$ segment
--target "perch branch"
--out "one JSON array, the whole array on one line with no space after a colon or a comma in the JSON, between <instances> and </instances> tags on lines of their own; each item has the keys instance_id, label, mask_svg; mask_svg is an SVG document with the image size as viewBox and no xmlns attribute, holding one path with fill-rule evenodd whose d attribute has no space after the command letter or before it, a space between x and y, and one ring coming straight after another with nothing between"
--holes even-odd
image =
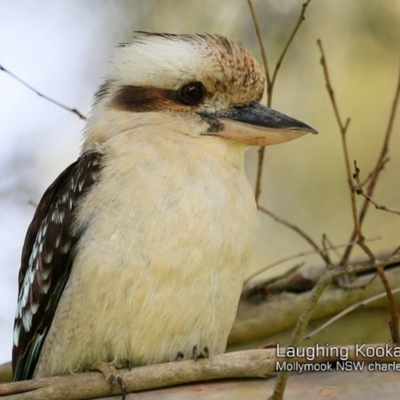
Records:
<instances>
[{"instance_id":1,"label":"perch branch","mask_svg":"<svg viewBox=\"0 0 400 400\"><path fill-rule=\"evenodd\" d=\"M279 355L286 353L286 348L281 348L278 357L276 349L268 349L250 350L231 353L215 356L210 359L194 361L191 360L133 368L131 371L119 369L119 374L126 384L127 392L133 392L173 386L193 382L232 378L263 378L267 375L275 372L277 361L282 362L283 358ZM18 382L8 383L0 385L0 396L6 400L16 399L23 400L40 400L48 398L55 400L91 399L110 396L110 387L101 374L94 372L87 372ZM364 357L362 352L357 352L356 345L334 346L330 352L328 347L325 352L331 356L323 357L318 352L313 360L309 360L305 357L295 357L292 361L304 364L340 361L340 355L344 353L333 350L338 348L346 349L347 361L379 362L383 363L394 362L400 362L400 357ZM369 344L370 348L382 348L387 344ZM112 393L117 394L117 389Z\"/></svg>"}]
</instances>

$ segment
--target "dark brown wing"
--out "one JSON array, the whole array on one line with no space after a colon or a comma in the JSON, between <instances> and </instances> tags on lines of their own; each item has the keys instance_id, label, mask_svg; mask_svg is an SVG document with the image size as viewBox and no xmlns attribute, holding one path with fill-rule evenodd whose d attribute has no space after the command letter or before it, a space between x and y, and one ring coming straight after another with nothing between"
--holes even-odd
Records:
<instances>
[{"instance_id":1,"label":"dark brown wing","mask_svg":"<svg viewBox=\"0 0 400 400\"><path fill-rule=\"evenodd\" d=\"M72 232L71 226L74 216L74 209L87 190L99 179L102 163L102 155L95 152L88 152L83 155L74 163L64 170L44 194L38 206L32 221L28 229L22 253L21 268L19 274L19 291L17 308L14 325L14 343L12 355L13 377L15 381L24 380L32 378L43 344L52 322L61 295L68 280L73 262L75 246L82 232Z\"/></svg>"}]
</instances>

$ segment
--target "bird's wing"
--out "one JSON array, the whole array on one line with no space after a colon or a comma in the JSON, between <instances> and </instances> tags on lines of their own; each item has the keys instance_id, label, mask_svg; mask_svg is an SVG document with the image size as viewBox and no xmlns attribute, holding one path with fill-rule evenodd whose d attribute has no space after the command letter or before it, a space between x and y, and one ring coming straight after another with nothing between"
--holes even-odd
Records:
<instances>
[{"instance_id":1,"label":"bird's wing","mask_svg":"<svg viewBox=\"0 0 400 400\"><path fill-rule=\"evenodd\" d=\"M75 208L84 194L98 179L101 171L102 161L102 154L95 152L89 152L84 154L74 163L64 170L44 194L38 206L25 238L19 275L19 287L18 302L14 325L14 343L12 355L13 377L15 381L23 380L32 378L43 344L52 322L60 298L69 277L73 262L74 248L82 232L72 232L72 226Z\"/></svg>"}]
</instances>

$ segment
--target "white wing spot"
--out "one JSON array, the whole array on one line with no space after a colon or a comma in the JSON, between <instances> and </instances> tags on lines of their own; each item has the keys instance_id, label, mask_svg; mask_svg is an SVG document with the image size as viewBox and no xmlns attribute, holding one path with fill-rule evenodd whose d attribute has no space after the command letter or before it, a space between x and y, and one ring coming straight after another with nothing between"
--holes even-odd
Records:
<instances>
[{"instance_id":1,"label":"white wing spot","mask_svg":"<svg viewBox=\"0 0 400 400\"><path fill-rule=\"evenodd\" d=\"M34 315L35 315L39 307L39 304L35 303L32 303L30 308L33 316Z\"/></svg>"},{"instance_id":2,"label":"white wing spot","mask_svg":"<svg viewBox=\"0 0 400 400\"><path fill-rule=\"evenodd\" d=\"M58 235L55 242L55 247L58 248L61 240L61 236L59 235Z\"/></svg>"},{"instance_id":3,"label":"white wing spot","mask_svg":"<svg viewBox=\"0 0 400 400\"><path fill-rule=\"evenodd\" d=\"M29 332L30 329L32 324L32 313L30 310L26 310L22 318L23 325L26 332Z\"/></svg>"},{"instance_id":4,"label":"white wing spot","mask_svg":"<svg viewBox=\"0 0 400 400\"><path fill-rule=\"evenodd\" d=\"M42 285L40 288L40 292L43 294L47 294L48 291L50 287L50 282L47 282L43 284Z\"/></svg>"},{"instance_id":5,"label":"white wing spot","mask_svg":"<svg viewBox=\"0 0 400 400\"><path fill-rule=\"evenodd\" d=\"M49 251L43 259L43 260L46 264L50 263L53 257L53 251Z\"/></svg>"},{"instance_id":6,"label":"white wing spot","mask_svg":"<svg viewBox=\"0 0 400 400\"><path fill-rule=\"evenodd\" d=\"M27 270L27 275L29 279L30 284L27 285L29 285L28 288L32 284L35 278L35 274L34 269L33 271L30 267L28 271Z\"/></svg>"},{"instance_id":7,"label":"white wing spot","mask_svg":"<svg viewBox=\"0 0 400 400\"><path fill-rule=\"evenodd\" d=\"M29 260L29 265L33 265L32 264L37 255L37 250L38 248L37 243L35 243L32 250Z\"/></svg>"},{"instance_id":8,"label":"white wing spot","mask_svg":"<svg viewBox=\"0 0 400 400\"><path fill-rule=\"evenodd\" d=\"M15 347L18 347L19 339L20 329L20 325L18 325L16 324L14 328L13 335L13 343Z\"/></svg>"},{"instance_id":9,"label":"white wing spot","mask_svg":"<svg viewBox=\"0 0 400 400\"><path fill-rule=\"evenodd\" d=\"M42 238L46 235L48 227L48 224L46 223L44 224L43 225L43 226L40 232L41 232L41 238Z\"/></svg>"},{"instance_id":10,"label":"white wing spot","mask_svg":"<svg viewBox=\"0 0 400 400\"><path fill-rule=\"evenodd\" d=\"M64 193L60 200L61 205L62 204L66 203L69 197L69 193L67 192L65 193Z\"/></svg>"},{"instance_id":11,"label":"white wing spot","mask_svg":"<svg viewBox=\"0 0 400 400\"><path fill-rule=\"evenodd\" d=\"M42 276L43 280L47 280L47 279L49 276L51 272L51 269L49 268L44 268L42 272Z\"/></svg>"},{"instance_id":12,"label":"white wing spot","mask_svg":"<svg viewBox=\"0 0 400 400\"><path fill-rule=\"evenodd\" d=\"M69 240L64 243L63 244L59 249L59 251L63 254L67 254L68 250L69 251L71 244L71 240L70 242Z\"/></svg>"},{"instance_id":13,"label":"white wing spot","mask_svg":"<svg viewBox=\"0 0 400 400\"><path fill-rule=\"evenodd\" d=\"M56 223L59 224L61 224L63 221L65 215L64 212L60 211L57 209L55 210L54 210L51 216L51 220Z\"/></svg>"}]
</instances>

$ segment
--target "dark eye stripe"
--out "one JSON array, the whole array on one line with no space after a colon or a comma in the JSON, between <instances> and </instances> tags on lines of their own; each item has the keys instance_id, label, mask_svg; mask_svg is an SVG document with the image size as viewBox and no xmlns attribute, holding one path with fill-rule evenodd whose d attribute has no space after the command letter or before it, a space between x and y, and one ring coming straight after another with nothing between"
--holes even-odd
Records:
<instances>
[{"instance_id":1,"label":"dark eye stripe","mask_svg":"<svg viewBox=\"0 0 400 400\"><path fill-rule=\"evenodd\" d=\"M184 102L180 94L181 90L178 91L153 87L126 85L118 89L108 106L124 111L135 112L147 112L169 110L184 111L188 109L188 106L196 106L197 103L188 104L188 102Z\"/></svg>"}]
</instances>

